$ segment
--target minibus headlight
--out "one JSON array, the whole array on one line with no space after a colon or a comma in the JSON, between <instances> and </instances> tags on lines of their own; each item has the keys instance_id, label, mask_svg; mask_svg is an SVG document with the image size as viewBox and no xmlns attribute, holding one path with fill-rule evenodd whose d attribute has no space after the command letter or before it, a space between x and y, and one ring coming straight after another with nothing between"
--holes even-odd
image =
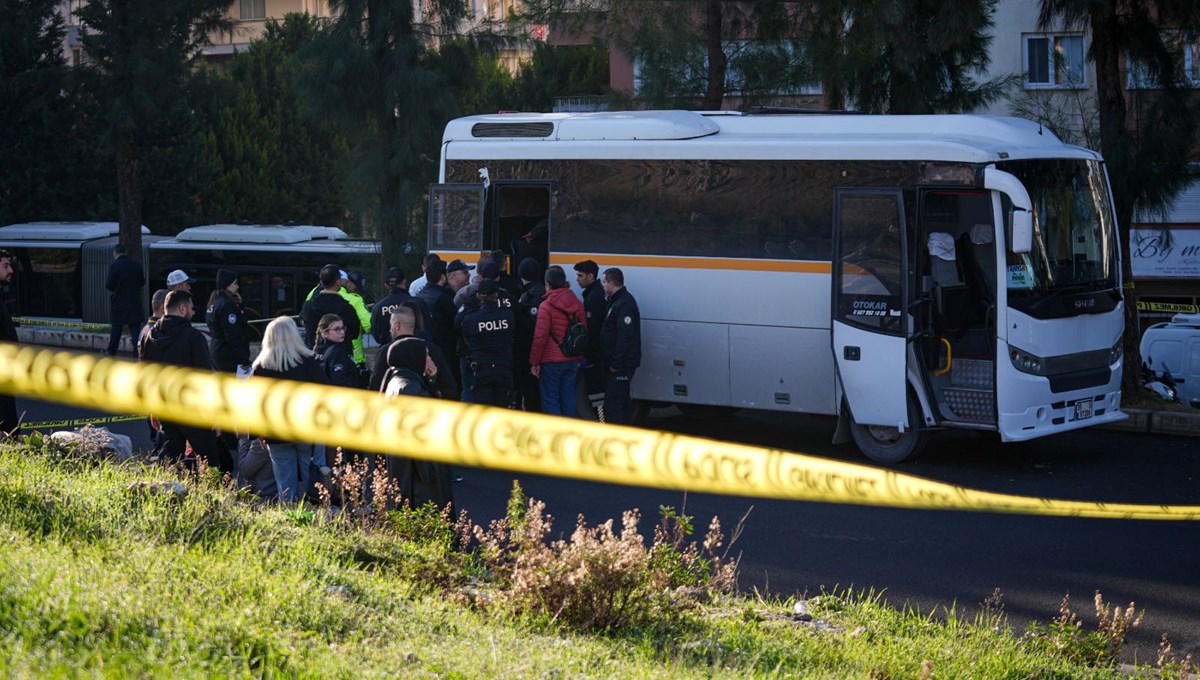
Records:
<instances>
[{"instance_id":1,"label":"minibus headlight","mask_svg":"<svg viewBox=\"0 0 1200 680\"><path fill-rule=\"evenodd\" d=\"M1010 347L1009 356L1015 368L1022 372L1035 375L1045 375L1045 364L1042 358L1015 348Z\"/></svg>"},{"instance_id":2,"label":"minibus headlight","mask_svg":"<svg viewBox=\"0 0 1200 680\"><path fill-rule=\"evenodd\" d=\"M1118 339L1111 349L1110 352L1109 366L1113 365L1121 361L1123 357L1123 339Z\"/></svg>"}]
</instances>

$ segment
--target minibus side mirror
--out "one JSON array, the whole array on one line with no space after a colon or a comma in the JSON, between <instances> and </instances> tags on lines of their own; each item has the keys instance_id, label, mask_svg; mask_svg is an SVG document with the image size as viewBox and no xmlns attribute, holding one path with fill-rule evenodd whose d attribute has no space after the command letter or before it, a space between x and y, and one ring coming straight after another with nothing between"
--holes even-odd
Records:
<instances>
[{"instance_id":1,"label":"minibus side mirror","mask_svg":"<svg viewBox=\"0 0 1200 680\"><path fill-rule=\"evenodd\" d=\"M1011 218L1010 250L1014 253L1018 254L1030 252L1032 245L1033 219L1031 211L1015 209L1010 212Z\"/></svg>"}]
</instances>

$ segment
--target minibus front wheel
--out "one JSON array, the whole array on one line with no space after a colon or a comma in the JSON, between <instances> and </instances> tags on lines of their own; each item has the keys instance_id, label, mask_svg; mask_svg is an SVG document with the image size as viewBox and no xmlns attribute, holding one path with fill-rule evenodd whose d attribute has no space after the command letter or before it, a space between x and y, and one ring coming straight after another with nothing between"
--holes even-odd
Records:
<instances>
[{"instance_id":1,"label":"minibus front wheel","mask_svg":"<svg viewBox=\"0 0 1200 680\"><path fill-rule=\"evenodd\" d=\"M857 447L868 458L876 463L891 464L900 463L914 459L924 447L927 442L929 431L921 428L922 421L921 412L913 395L909 393L907 398L908 404L908 420L911 425L902 432L895 426L861 425L851 419L850 434Z\"/></svg>"}]
</instances>

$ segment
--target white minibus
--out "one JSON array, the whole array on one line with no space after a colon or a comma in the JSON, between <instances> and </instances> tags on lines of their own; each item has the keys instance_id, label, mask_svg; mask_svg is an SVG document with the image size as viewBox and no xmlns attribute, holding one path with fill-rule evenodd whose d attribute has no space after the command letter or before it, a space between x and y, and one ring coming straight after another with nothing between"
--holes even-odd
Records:
<instances>
[{"instance_id":1,"label":"white minibus","mask_svg":"<svg viewBox=\"0 0 1200 680\"><path fill-rule=\"evenodd\" d=\"M1019 441L1120 419L1123 311L1118 242L1104 163L1096 152L1062 143L1046 128L1023 119L964 115L890 116L832 114L641 111L574 114L503 114L466 117L449 122L442 141L439 183L430 190L429 248L445 257L473 258L499 248L515 259L529 255L567 268L584 259L621 270L642 311L642 365L632 383L633 396L650 404L675 403L686 412L725 407L838 415L838 438L850 437L873 461L898 462L916 455L931 430L954 427L997 432L1003 441ZM524 237L545 220L547 237L529 242Z\"/></svg>"}]
</instances>

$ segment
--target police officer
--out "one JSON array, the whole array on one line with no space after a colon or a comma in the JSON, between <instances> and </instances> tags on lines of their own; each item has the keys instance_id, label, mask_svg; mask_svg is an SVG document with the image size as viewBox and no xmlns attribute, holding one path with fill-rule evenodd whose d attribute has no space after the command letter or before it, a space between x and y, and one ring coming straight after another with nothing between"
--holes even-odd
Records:
<instances>
[{"instance_id":1,"label":"police officer","mask_svg":"<svg viewBox=\"0 0 1200 680\"><path fill-rule=\"evenodd\" d=\"M371 309L371 332L379 346L383 348L393 341L390 325L392 312L399 308L404 301L414 299L407 289L407 281L403 270L398 267L391 267L385 272L384 283L388 290L388 294L376 302ZM423 318L427 323L430 321L427 310Z\"/></svg>"},{"instance_id":2,"label":"police officer","mask_svg":"<svg viewBox=\"0 0 1200 680\"><path fill-rule=\"evenodd\" d=\"M540 264L533 258L526 258L518 265L518 272L522 285L515 312L517 324L514 340L514 379L516 391L515 403L517 407L523 407L525 411L541 412L541 401L539 379L530 372L529 355L532 347L539 306L545 296L546 290L542 282L543 272Z\"/></svg>"},{"instance_id":3,"label":"police officer","mask_svg":"<svg viewBox=\"0 0 1200 680\"><path fill-rule=\"evenodd\" d=\"M477 294L479 283L484 280L494 280L497 284L497 302L500 307L510 309L516 314L517 304L517 298L499 284L500 270L497 264L489 256L482 259L477 270L480 274L478 280L462 289L458 290L455 299L465 291L469 289L469 293L458 306L458 314L474 311L480 307L479 298ZM473 398L473 375L466 369L469 361L466 339L460 332L457 351L460 358L460 372L463 378L462 383L461 397L463 401L470 402L478 401Z\"/></svg>"},{"instance_id":4,"label":"police officer","mask_svg":"<svg viewBox=\"0 0 1200 680\"><path fill-rule=\"evenodd\" d=\"M608 310L601 327L601 365L605 371L605 398L604 413L606 422L616 424L633 424L634 406L630 394L630 384L641 359L640 316L637 302L624 286L623 272L617 268L610 268L603 271L602 286L608 300Z\"/></svg>"},{"instance_id":5,"label":"police officer","mask_svg":"<svg viewBox=\"0 0 1200 680\"><path fill-rule=\"evenodd\" d=\"M250 368L250 334L243 307L236 273L226 269L218 269L216 276L215 289L209 299L206 316L211 338L210 343L210 351L214 368L219 371L233 373L237 372L239 368L246 374Z\"/></svg>"},{"instance_id":6,"label":"police officer","mask_svg":"<svg viewBox=\"0 0 1200 680\"><path fill-rule=\"evenodd\" d=\"M511 307L499 305L498 284L494 279L485 279L480 282L476 295L479 303L478 309L471 310L464 306L455 319L456 327L466 340L468 355L468 368L474 376L473 402L501 407L508 407L513 381L512 368L513 340L515 328L515 317Z\"/></svg>"}]
</instances>

